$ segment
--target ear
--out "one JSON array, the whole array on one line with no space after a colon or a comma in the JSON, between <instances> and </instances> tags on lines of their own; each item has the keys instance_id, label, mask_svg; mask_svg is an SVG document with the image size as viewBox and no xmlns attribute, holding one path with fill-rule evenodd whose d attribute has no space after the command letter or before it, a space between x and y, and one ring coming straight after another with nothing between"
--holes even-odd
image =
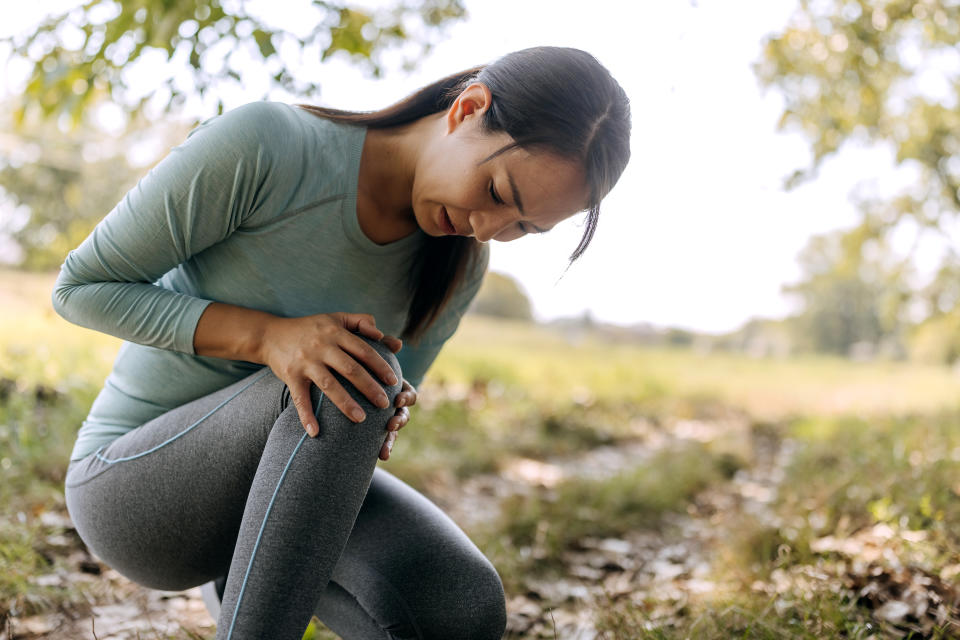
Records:
<instances>
[{"instance_id":1,"label":"ear","mask_svg":"<svg viewBox=\"0 0 960 640\"><path fill-rule=\"evenodd\" d=\"M451 133L461 124L472 119L478 121L488 109L492 101L492 95L489 88L483 83L476 82L467 86L449 107L446 116L447 132Z\"/></svg>"}]
</instances>

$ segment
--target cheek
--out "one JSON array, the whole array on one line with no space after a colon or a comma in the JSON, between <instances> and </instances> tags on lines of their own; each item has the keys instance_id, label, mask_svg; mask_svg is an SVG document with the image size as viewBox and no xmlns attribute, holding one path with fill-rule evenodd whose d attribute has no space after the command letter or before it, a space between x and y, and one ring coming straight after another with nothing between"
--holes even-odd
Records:
<instances>
[{"instance_id":1,"label":"cheek","mask_svg":"<svg viewBox=\"0 0 960 640\"><path fill-rule=\"evenodd\" d=\"M509 242L520 238L528 234L526 234L514 225L513 225L497 234L493 239L499 242Z\"/></svg>"}]
</instances>

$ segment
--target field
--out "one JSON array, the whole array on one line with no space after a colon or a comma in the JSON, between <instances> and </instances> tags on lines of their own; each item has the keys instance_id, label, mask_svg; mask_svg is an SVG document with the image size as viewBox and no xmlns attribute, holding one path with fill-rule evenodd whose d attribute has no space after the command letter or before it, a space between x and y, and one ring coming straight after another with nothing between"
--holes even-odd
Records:
<instances>
[{"instance_id":1,"label":"field","mask_svg":"<svg viewBox=\"0 0 960 640\"><path fill-rule=\"evenodd\" d=\"M902 363L857 363L826 357L770 359L608 342L589 332L564 333L522 324L468 316L420 388L420 401L385 467L416 487L447 511L495 563L508 594L508 638L711 639L960 637L957 578L960 573L960 375L949 369ZM151 592L127 581L86 551L66 515L61 487L74 434L110 367L118 340L66 324L48 307L52 276L0 271L0 639L71 638L213 639L215 627L194 590L182 593ZM335 638L316 620L304 637Z\"/></svg>"}]
</instances>

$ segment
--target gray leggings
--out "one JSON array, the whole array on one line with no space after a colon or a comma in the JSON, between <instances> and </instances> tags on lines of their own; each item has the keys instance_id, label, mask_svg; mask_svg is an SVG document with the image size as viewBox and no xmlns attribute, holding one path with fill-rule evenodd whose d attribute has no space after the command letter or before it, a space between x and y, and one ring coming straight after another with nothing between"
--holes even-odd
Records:
<instances>
[{"instance_id":1,"label":"gray leggings","mask_svg":"<svg viewBox=\"0 0 960 640\"><path fill-rule=\"evenodd\" d=\"M501 639L506 619L503 586L495 569L463 532L429 500L376 464L392 409L379 409L338 376L368 416L361 424L350 422L315 386L311 390L321 429L318 438L307 437L285 384L266 367L241 381L170 411L129 432L86 458L70 463L65 483L66 505L81 537L94 554L126 577L151 589L184 590L227 575L216 640L299 640L313 614L345 639ZM369 341L402 377L396 358L381 343ZM384 388L392 403L400 384Z\"/></svg>"}]
</instances>

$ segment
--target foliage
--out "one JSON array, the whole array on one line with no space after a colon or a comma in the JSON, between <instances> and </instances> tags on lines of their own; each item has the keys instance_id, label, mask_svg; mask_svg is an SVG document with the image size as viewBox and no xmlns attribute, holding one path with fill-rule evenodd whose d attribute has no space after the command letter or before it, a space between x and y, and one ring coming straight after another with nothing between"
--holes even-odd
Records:
<instances>
[{"instance_id":1,"label":"foliage","mask_svg":"<svg viewBox=\"0 0 960 640\"><path fill-rule=\"evenodd\" d=\"M857 341L875 341L882 337L898 339L906 312L920 308L928 316L937 310L911 280L910 258L922 238L938 238L944 246L943 269L955 273L959 257L946 235L960 213L960 60L956 45L960 37L960 4L950 0L803 0L783 32L769 37L754 70L763 86L778 88L786 100L779 127L802 132L813 151L811 166L798 170L785 181L788 188L815 177L822 162L848 143L867 144L893 149L897 165L917 175L910 188L890 199L856 197L862 221L853 229L835 234L835 239L815 238L808 253L823 253L827 241L840 250L822 271L808 262L803 282L791 291L800 294L806 306L804 330L817 332L812 341L819 347L841 352ZM895 232L913 234L917 240L908 255L896 258L888 242ZM875 266L869 258L856 262L870 250L888 260L887 269L864 274ZM832 315L826 310L840 300L847 309ZM831 338L823 335L833 330L840 332Z\"/></svg>"},{"instance_id":2,"label":"foliage","mask_svg":"<svg viewBox=\"0 0 960 640\"><path fill-rule=\"evenodd\" d=\"M533 320L530 300L516 280L509 275L496 272L488 272L485 277L482 285L470 308L470 312L484 315L523 320Z\"/></svg>"},{"instance_id":3,"label":"foliage","mask_svg":"<svg viewBox=\"0 0 960 640\"><path fill-rule=\"evenodd\" d=\"M960 357L960 307L948 313L936 315L915 328L911 341L911 357L919 361L946 364L955 363Z\"/></svg>"},{"instance_id":4,"label":"foliage","mask_svg":"<svg viewBox=\"0 0 960 640\"><path fill-rule=\"evenodd\" d=\"M912 294L907 282L908 261L890 261L890 252L883 249L884 239L876 237L875 230L866 222L842 234L832 233L813 237L798 259L806 276L805 281L785 287L783 291L802 298L804 311L797 319L800 346L846 356L857 343L875 345L896 340L902 335L909 321L905 311Z\"/></svg>"},{"instance_id":5,"label":"foliage","mask_svg":"<svg viewBox=\"0 0 960 640\"><path fill-rule=\"evenodd\" d=\"M922 204L928 200L937 206L904 210L900 213L917 217L918 221L935 223L939 216L960 211L960 168L954 159L960 154L960 114L956 109L960 77L933 63L950 63L956 56L956 44L960 37L960 5L950 0L800 0L800 6L783 32L767 39L762 58L754 68L764 86L776 86L787 99L779 127L799 129L811 143L814 165L794 177L792 182L810 177L819 164L848 140L855 139L894 145L898 162L911 161L923 168L924 197L911 204ZM933 95L927 94L927 84L916 82L916 75L923 70L938 74L947 85Z\"/></svg>"},{"instance_id":6,"label":"foliage","mask_svg":"<svg viewBox=\"0 0 960 640\"><path fill-rule=\"evenodd\" d=\"M250 84L249 60L262 62L271 77L270 87L281 87L297 95L316 94L318 83L298 78L282 53L291 46L302 54L314 52L319 62L341 52L377 75L382 71L384 55L410 43L419 43L419 51L405 59L408 67L432 45L434 35L445 25L466 15L462 0L400 0L382 9L365 9L339 1L313 0L300 6L310 16L304 32L294 32L272 26L268 15L258 15L249 0L88 0L75 9L52 16L30 32L0 40L11 44L15 55L26 58L34 65L17 112L21 124L29 108L36 108L45 116L68 115L74 124L79 123L86 108L110 99L139 112L149 99L159 99L164 110L177 106L193 93L215 95ZM132 94L130 71L136 61L159 54L180 70L188 70L189 82L174 74L157 79L155 92L141 97Z\"/></svg>"},{"instance_id":7,"label":"foliage","mask_svg":"<svg viewBox=\"0 0 960 640\"><path fill-rule=\"evenodd\" d=\"M134 125L122 135L110 135L94 130L75 131L66 136L52 121L31 117L22 123L16 141L6 144L0 138L0 194L5 195L6 203L14 212L0 232L17 245L20 255L6 260L28 269L54 269L61 265L67 253L81 243L99 220L105 216L137 181L143 169L132 166L127 156L127 150L143 141L146 132L142 123Z\"/></svg>"}]
</instances>

